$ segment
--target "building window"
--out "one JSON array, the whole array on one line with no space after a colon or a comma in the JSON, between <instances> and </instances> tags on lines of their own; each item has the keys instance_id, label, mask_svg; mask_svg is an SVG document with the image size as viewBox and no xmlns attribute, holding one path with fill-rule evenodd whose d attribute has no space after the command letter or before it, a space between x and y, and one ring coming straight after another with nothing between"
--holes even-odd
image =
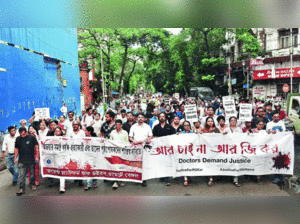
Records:
<instances>
[{"instance_id":1,"label":"building window","mask_svg":"<svg viewBox=\"0 0 300 224\"><path fill-rule=\"evenodd\" d=\"M287 48L289 45L289 36L283 36L285 37L281 37L281 48Z\"/></svg>"},{"instance_id":2,"label":"building window","mask_svg":"<svg viewBox=\"0 0 300 224\"><path fill-rule=\"evenodd\" d=\"M293 35L293 46L296 47L298 46L298 35L296 34L297 35Z\"/></svg>"}]
</instances>

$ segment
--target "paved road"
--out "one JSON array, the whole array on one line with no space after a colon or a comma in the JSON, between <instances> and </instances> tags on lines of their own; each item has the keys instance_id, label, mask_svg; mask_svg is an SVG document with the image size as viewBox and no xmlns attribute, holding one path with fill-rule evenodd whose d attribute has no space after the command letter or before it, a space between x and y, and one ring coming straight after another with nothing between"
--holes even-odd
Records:
<instances>
[{"instance_id":1,"label":"paved road","mask_svg":"<svg viewBox=\"0 0 300 224\"><path fill-rule=\"evenodd\" d=\"M148 186L144 187L139 184L133 183L126 183L125 187L120 187L116 190L113 190L110 183L105 183L101 180L98 180L98 188L85 192L82 187L76 186L71 180L65 183L67 187L66 192L63 196L289 196L286 190L282 190L276 185L271 183L272 177L270 176L262 176L262 183L259 185L245 178L241 178L240 182L241 186L240 188L235 187L228 178L224 178L224 180L215 182L214 186L210 188L206 185L206 178L200 177L192 177L192 183L189 187L184 187L182 178L179 178L171 180L171 186L167 187L157 179L152 180L148 180ZM41 179L40 185L36 191L31 190L28 184L28 177L26 180L26 196L59 196L59 182L55 181L56 185L49 189L47 180ZM15 196L17 191L19 190L19 185L15 186L12 186L12 176L7 170L0 173L0 196Z\"/></svg>"}]
</instances>

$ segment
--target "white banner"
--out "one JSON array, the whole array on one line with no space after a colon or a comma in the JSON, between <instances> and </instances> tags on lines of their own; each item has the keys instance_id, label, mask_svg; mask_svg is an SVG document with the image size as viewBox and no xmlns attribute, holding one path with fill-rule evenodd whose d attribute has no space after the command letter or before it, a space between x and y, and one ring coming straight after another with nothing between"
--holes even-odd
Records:
<instances>
[{"instance_id":1,"label":"white banner","mask_svg":"<svg viewBox=\"0 0 300 224\"><path fill-rule=\"evenodd\" d=\"M239 107L239 121L251 121L252 119L252 104L240 104Z\"/></svg>"},{"instance_id":2,"label":"white banner","mask_svg":"<svg viewBox=\"0 0 300 224\"><path fill-rule=\"evenodd\" d=\"M50 118L50 113L49 108L35 108L35 119L37 120L42 119L46 119Z\"/></svg>"},{"instance_id":3,"label":"white banner","mask_svg":"<svg viewBox=\"0 0 300 224\"><path fill-rule=\"evenodd\" d=\"M248 134L238 133L224 135L220 134L204 134L200 135L192 134L182 134L153 139L150 145L146 145L146 149L144 152L143 175L144 180L163 177L198 176L213 176L217 175L222 176L257 175L282 174L292 175L294 164L294 136L288 132L272 134L263 133L246 135Z\"/></svg>"},{"instance_id":4,"label":"white banner","mask_svg":"<svg viewBox=\"0 0 300 224\"><path fill-rule=\"evenodd\" d=\"M135 182L142 182L142 144L138 147L128 143L122 143L101 138L83 138L61 137L49 137L43 136L39 142L40 144L41 171L43 177L52 177L54 178L63 177L67 179L105 179L126 181Z\"/></svg>"},{"instance_id":5,"label":"white banner","mask_svg":"<svg viewBox=\"0 0 300 224\"><path fill-rule=\"evenodd\" d=\"M190 123L198 121L198 117L197 112L196 104L192 104L188 105L185 105L185 112L184 110L185 115L185 119L190 122L192 122Z\"/></svg>"}]
</instances>

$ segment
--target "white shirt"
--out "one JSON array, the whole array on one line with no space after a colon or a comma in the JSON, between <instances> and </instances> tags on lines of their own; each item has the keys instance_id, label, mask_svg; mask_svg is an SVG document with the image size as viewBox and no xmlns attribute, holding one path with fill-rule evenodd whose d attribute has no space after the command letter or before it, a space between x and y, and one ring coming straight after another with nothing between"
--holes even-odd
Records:
<instances>
[{"instance_id":1,"label":"white shirt","mask_svg":"<svg viewBox=\"0 0 300 224\"><path fill-rule=\"evenodd\" d=\"M98 121L94 120L94 123L92 127L94 128L94 131L99 138L100 135L100 131L102 126L104 122L105 121L103 121L99 119Z\"/></svg>"},{"instance_id":2,"label":"white shirt","mask_svg":"<svg viewBox=\"0 0 300 224\"><path fill-rule=\"evenodd\" d=\"M121 132L117 132L117 130L113 130L110 135L110 140L114 140L122 142L129 142L128 138L128 134L127 131L126 131L122 129Z\"/></svg>"},{"instance_id":3,"label":"white shirt","mask_svg":"<svg viewBox=\"0 0 300 224\"><path fill-rule=\"evenodd\" d=\"M87 126L86 127L90 126L91 123L94 122L94 119L92 115L90 115L90 116L86 114L86 115L83 116L82 122L83 126Z\"/></svg>"},{"instance_id":4,"label":"white shirt","mask_svg":"<svg viewBox=\"0 0 300 224\"><path fill-rule=\"evenodd\" d=\"M70 137L86 137L85 132L82 130L80 130L76 135L73 130L72 128L71 130L67 132L67 136Z\"/></svg>"},{"instance_id":5,"label":"white shirt","mask_svg":"<svg viewBox=\"0 0 300 224\"><path fill-rule=\"evenodd\" d=\"M268 122L266 126L266 130L267 132L270 131L274 130L277 132L275 133L280 132L281 132L286 130L284 122L281 120L282 121L278 121L276 124L274 121Z\"/></svg>"},{"instance_id":6,"label":"white shirt","mask_svg":"<svg viewBox=\"0 0 300 224\"><path fill-rule=\"evenodd\" d=\"M151 127L147 124L143 123L143 125L140 125L137 123L133 125L132 126L130 130L129 137L131 137L136 141L145 141L148 137L153 136Z\"/></svg>"},{"instance_id":7,"label":"white shirt","mask_svg":"<svg viewBox=\"0 0 300 224\"><path fill-rule=\"evenodd\" d=\"M224 132L231 133L243 133L242 129L238 127L237 127L232 131L230 127L228 127L224 129L223 134Z\"/></svg>"},{"instance_id":8,"label":"white shirt","mask_svg":"<svg viewBox=\"0 0 300 224\"><path fill-rule=\"evenodd\" d=\"M10 154L14 153L15 145L16 137L17 137L16 135L13 137L12 138L10 134L8 134L4 136L4 139L2 149L3 152L6 152Z\"/></svg>"},{"instance_id":9,"label":"white shirt","mask_svg":"<svg viewBox=\"0 0 300 224\"><path fill-rule=\"evenodd\" d=\"M64 127L68 133L69 130L72 130L72 124L74 120L73 118L73 121L70 121L68 118L67 121L66 119L64 123Z\"/></svg>"},{"instance_id":10,"label":"white shirt","mask_svg":"<svg viewBox=\"0 0 300 224\"><path fill-rule=\"evenodd\" d=\"M67 108L68 107L64 106L62 107L61 107L60 111L62 112L65 117L67 113Z\"/></svg>"},{"instance_id":11,"label":"white shirt","mask_svg":"<svg viewBox=\"0 0 300 224\"><path fill-rule=\"evenodd\" d=\"M39 132L38 130L39 136L47 136L47 134L49 130L47 127L46 127L44 131L43 132L40 128Z\"/></svg>"}]
</instances>

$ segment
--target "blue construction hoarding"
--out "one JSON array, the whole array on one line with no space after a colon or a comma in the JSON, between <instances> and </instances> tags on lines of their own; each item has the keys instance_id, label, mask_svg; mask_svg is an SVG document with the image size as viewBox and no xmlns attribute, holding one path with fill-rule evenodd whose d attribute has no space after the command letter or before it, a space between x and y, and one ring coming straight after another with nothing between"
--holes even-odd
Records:
<instances>
[{"instance_id":1,"label":"blue construction hoarding","mask_svg":"<svg viewBox=\"0 0 300 224\"><path fill-rule=\"evenodd\" d=\"M52 119L61 115L60 109L64 101L67 105L68 109L80 114L80 80L78 62L77 30L72 28L47 28L43 29L39 28L0 28L0 39L2 42L0 45L0 130L6 130L9 125L17 125L19 128L19 122L22 118L28 120L31 116L35 108L49 107ZM61 79L67 80L67 86L62 86Z\"/></svg>"}]
</instances>

